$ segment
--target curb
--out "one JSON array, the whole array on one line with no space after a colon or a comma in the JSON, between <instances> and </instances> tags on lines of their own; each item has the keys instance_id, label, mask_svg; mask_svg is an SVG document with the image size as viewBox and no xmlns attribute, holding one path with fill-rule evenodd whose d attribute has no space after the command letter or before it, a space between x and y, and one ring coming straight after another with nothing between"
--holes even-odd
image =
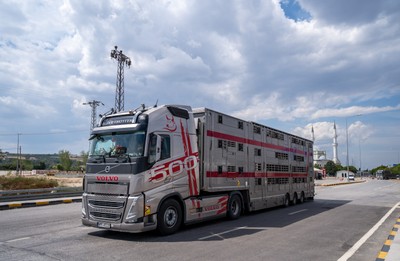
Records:
<instances>
[{"instance_id":1,"label":"curb","mask_svg":"<svg viewBox=\"0 0 400 261\"><path fill-rule=\"evenodd\" d=\"M400 227L400 218L398 218L396 223L393 227L389 235L377 257L375 261L384 261L387 256L391 246L392 242L394 239Z\"/></svg>"},{"instance_id":2,"label":"curb","mask_svg":"<svg viewBox=\"0 0 400 261\"><path fill-rule=\"evenodd\" d=\"M69 198L65 199L49 200L40 200L32 202L18 202L4 203L0 203L0 210L6 210L18 208L34 207L39 206L53 205L60 204L66 204L76 202L81 202L82 198L80 197L78 198Z\"/></svg>"},{"instance_id":3,"label":"curb","mask_svg":"<svg viewBox=\"0 0 400 261\"><path fill-rule=\"evenodd\" d=\"M352 184L363 183L367 181L365 180L361 181L347 182L336 183L328 184L321 184L318 186L333 186L344 185L348 185Z\"/></svg>"}]
</instances>

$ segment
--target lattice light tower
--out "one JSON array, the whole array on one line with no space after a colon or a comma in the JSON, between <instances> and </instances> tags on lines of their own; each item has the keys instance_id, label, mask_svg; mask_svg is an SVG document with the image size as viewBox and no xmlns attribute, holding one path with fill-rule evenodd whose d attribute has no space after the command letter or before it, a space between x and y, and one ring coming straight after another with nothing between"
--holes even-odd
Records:
<instances>
[{"instance_id":1,"label":"lattice light tower","mask_svg":"<svg viewBox=\"0 0 400 261\"><path fill-rule=\"evenodd\" d=\"M118 62L117 75L116 87L115 106L115 112L119 112L124 110L124 66L126 66L130 67L131 63L131 59L122 53L122 50L117 50L118 46L115 46L115 49L111 51L111 58L115 58Z\"/></svg>"},{"instance_id":2,"label":"lattice light tower","mask_svg":"<svg viewBox=\"0 0 400 261\"><path fill-rule=\"evenodd\" d=\"M97 122L96 119L96 108L100 105L105 105L100 101L95 100L85 103L82 104L84 105L88 105L92 108L91 119L90 131L92 131L94 127L95 127Z\"/></svg>"}]
</instances>

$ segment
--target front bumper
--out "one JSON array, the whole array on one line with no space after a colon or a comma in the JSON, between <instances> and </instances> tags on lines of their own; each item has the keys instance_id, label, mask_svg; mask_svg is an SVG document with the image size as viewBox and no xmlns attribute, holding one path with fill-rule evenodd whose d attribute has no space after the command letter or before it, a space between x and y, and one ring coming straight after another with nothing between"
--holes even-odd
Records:
<instances>
[{"instance_id":1,"label":"front bumper","mask_svg":"<svg viewBox=\"0 0 400 261\"><path fill-rule=\"evenodd\" d=\"M157 225L157 219L156 214L151 214L145 215L144 210L144 196L140 194L133 196L120 196L83 193L82 200L82 215L81 219L83 225L102 229L134 233L138 233L156 229Z\"/></svg>"},{"instance_id":2,"label":"front bumper","mask_svg":"<svg viewBox=\"0 0 400 261\"><path fill-rule=\"evenodd\" d=\"M82 224L86 226L94 227L108 230L124 232L135 233L139 233L149 231L156 229L157 225L158 224L145 225L144 222L136 223L107 223L90 220L86 218L82 218ZM105 224L109 225L109 227L103 227L98 225L100 224L104 225Z\"/></svg>"}]
</instances>

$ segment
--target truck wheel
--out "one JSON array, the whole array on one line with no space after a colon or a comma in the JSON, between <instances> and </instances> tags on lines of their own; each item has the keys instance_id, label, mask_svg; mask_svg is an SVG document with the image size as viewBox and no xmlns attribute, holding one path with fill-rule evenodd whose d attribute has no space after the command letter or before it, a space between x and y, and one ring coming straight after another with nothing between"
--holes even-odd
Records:
<instances>
[{"instance_id":1,"label":"truck wheel","mask_svg":"<svg viewBox=\"0 0 400 261\"><path fill-rule=\"evenodd\" d=\"M284 203L284 207L288 207L290 204L290 198L289 194L286 194L285 196Z\"/></svg>"},{"instance_id":2,"label":"truck wheel","mask_svg":"<svg viewBox=\"0 0 400 261\"><path fill-rule=\"evenodd\" d=\"M227 215L229 219L236 219L240 217L242 208L242 204L240 196L236 194L233 194L230 198L229 200L227 212Z\"/></svg>"},{"instance_id":3,"label":"truck wheel","mask_svg":"<svg viewBox=\"0 0 400 261\"><path fill-rule=\"evenodd\" d=\"M304 203L304 197L305 199L304 194L304 192L301 192L301 195L299 201L300 204Z\"/></svg>"},{"instance_id":4,"label":"truck wheel","mask_svg":"<svg viewBox=\"0 0 400 261\"><path fill-rule=\"evenodd\" d=\"M173 199L167 199L162 205L157 216L157 224L158 222L157 228L158 232L162 235L167 235L175 233L180 227L182 220L182 212L180 204L175 200Z\"/></svg>"},{"instance_id":5,"label":"truck wheel","mask_svg":"<svg viewBox=\"0 0 400 261\"><path fill-rule=\"evenodd\" d=\"M296 205L298 200L297 193L294 193L293 200L292 201L292 205Z\"/></svg>"}]
</instances>

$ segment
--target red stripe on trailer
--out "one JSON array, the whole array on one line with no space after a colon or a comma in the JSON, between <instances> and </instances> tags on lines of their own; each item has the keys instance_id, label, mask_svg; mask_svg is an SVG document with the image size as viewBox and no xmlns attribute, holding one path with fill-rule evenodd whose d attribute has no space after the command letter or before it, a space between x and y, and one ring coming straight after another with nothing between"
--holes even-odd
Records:
<instances>
[{"instance_id":1,"label":"red stripe on trailer","mask_svg":"<svg viewBox=\"0 0 400 261\"><path fill-rule=\"evenodd\" d=\"M232 141L253 145L266 148L283 151L287 152L291 152L299 154L305 155L308 153L307 152L300 150L272 144L245 138L240 137L232 135L214 131L208 130L207 132L207 136Z\"/></svg>"},{"instance_id":2,"label":"red stripe on trailer","mask_svg":"<svg viewBox=\"0 0 400 261\"><path fill-rule=\"evenodd\" d=\"M224 172L220 173L216 171L206 171L206 176L210 178L260 178L277 177L281 178L298 177L308 177L307 173L282 173L272 172L264 173L246 172L242 173L234 172Z\"/></svg>"}]
</instances>

